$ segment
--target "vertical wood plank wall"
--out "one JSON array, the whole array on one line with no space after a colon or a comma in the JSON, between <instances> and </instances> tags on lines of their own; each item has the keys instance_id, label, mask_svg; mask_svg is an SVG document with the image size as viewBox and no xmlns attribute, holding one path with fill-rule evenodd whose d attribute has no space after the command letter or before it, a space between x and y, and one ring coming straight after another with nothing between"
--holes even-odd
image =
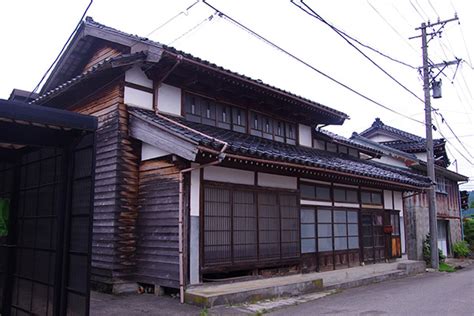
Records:
<instances>
[{"instance_id":1,"label":"vertical wood plank wall","mask_svg":"<svg viewBox=\"0 0 474 316\"><path fill-rule=\"evenodd\" d=\"M142 162L140 166L140 178L138 207L139 211L138 225L139 239L136 256L137 266L137 280L147 283L153 283L157 285L175 288L179 287L178 226L178 217L179 169L174 164L164 161L153 160Z\"/></svg>"},{"instance_id":2,"label":"vertical wood plank wall","mask_svg":"<svg viewBox=\"0 0 474 316\"><path fill-rule=\"evenodd\" d=\"M114 291L113 286L130 277L134 273L136 264L135 255L137 241L136 228L138 188L138 166L140 154L138 148L128 136L128 116L126 108L123 102L123 77L107 88L85 100L75 111L86 114L97 116L99 120L99 127L97 131L96 182L95 187L92 262L92 281L100 285L106 285L103 289Z\"/></svg>"}]
</instances>

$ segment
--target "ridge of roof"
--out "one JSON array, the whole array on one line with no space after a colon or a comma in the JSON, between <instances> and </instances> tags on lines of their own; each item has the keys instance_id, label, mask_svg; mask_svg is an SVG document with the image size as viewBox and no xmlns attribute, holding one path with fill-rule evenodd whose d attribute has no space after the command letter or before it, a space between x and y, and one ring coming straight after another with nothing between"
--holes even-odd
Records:
<instances>
[{"instance_id":1,"label":"ridge of roof","mask_svg":"<svg viewBox=\"0 0 474 316\"><path fill-rule=\"evenodd\" d=\"M385 124L379 119L381 118L376 118L370 127L359 134L360 135L365 137L379 130L381 130L400 137L405 138L405 140L410 141L422 141L425 139L424 138L408 132L399 129Z\"/></svg>"},{"instance_id":2,"label":"ridge of roof","mask_svg":"<svg viewBox=\"0 0 474 316\"><path fill-rule=\"evenodd\" d=\"M212 68L218 71L223 72L228 74L250 82L263 88L274 90L275 92L286 95L288 97L310 105L337 117L343 121L350 116L343 112L304 97L283 89L263 82L259 79L255 79L240 73L228 69L206 60L167 45L151 40L148 38L128 33L105 25L95 21L92 17L88 16L82 23L86 26L96 28L117 34L131 39L137 41L162 49L166 52L172 54L180 55L185 58Z\"/></svg>"},{"instance_id":3,"label":"ridge of roof","mask_svg":"<svg viewBox=\"0 0 474 316\"><path fill-rule=\"evenodd\" d=\"M414 154L406 152L384 144L384 142L376 142L369 139L355 132L354 131L350 139L355 139L362 142L379 149L384 153L389 152L401 157L408 159L412 159L412 160L416 161L420 160Z\"/></svg>"}]
</instances>

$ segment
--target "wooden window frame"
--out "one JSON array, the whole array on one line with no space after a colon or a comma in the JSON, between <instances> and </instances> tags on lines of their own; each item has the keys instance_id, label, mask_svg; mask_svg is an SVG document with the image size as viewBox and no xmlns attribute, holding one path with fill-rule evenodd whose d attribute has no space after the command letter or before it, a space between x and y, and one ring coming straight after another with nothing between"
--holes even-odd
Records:
<instances>
[{"instance_id":1,"label":"wooden window frame","mask_svg":"<svg viewBox=\"0 0 474 316\"><path fill-rule=\"evenodd\" d=\"M299 187L300 191L301 199L315 201L317 201L332 202L332 189L331 185L320 184L311 182L303 181L299 181ZM314 187L315 191L315 198L303 197L303 195L301 193L301 185L310 185ZM316 192L317 192L316 189L317 187L326 188L329 190L329 195L328 199L318 198Z\"/></svg>"},{"instance_id":2,"label":"wooden window frame","mask_svg":"<svg viewBox=\"0 0 474 316\"><path fill-rule=\"evenodd\" d=\"M201 181L200 222L201 227L200 250L201 261L200 259L201 272L219 271L222 267L226 270L234 270L249 269L257 267L261 267L279 265L283 265L289 263L298 263L301 257L300 220L300 198L298 190L282 189L277 189L252 186L235 184L230 184L211 181ZM205 222L204 209L205 205L204 194L205 187L226 189L231 193L231 245L231 257L230 262L220 263L206 263L205 249ZM257 222L257 258L254 260L241 261L235 262L234 257L234 244L232 238L234 238L233 223L233 214L232 193L235 190L239 190L251 192L254 194ZM278 203L280 226L280 242L279 240L280 253L279 258L261 258L259 249L260 245L259 231L260 233L258 193L272 193L277 195ZM282 238L282 234L283 230L281 226L282 214L282 210L281 195L294 195L296 203L295 207L297 214L297 219L296 228L298 236L296 243L297 255L293 257L283 257L282 247L283 243Z\"/></svg>"},{"instance_id":3,"label":"wooden window frame","mask_svg":"<svg viewBox=\"0 0 474 316\"><path fill-rule=\"evenodd\" d=\"M350 203L359 204L360 202L360 198L359 194L360 190L356 188L341 187L337 186L334 186L332 187L333 191L333 201L337 203ZM337 190L344 190L344 194L345 198L344 200L337 200L335 195L335 191ZM350 191L357 193L356 194L357 200L355 201L348 201L347 198L347 192Z\"/></svg>"},{"instance_id":4,"label":"wooden window frame","mask_svg":"<svg viewBox=\"0 0 474 316\"><path fill-rule=\"evenodd\" d=\"M360 190L360 203L366 205L383 206L384 204L384 199L383 192L379 191L364 190ZM380 203L377 203L373 201L373 194L377 194L380 195ZM369 193L370 201L368 202L364 202L362 196L365 193Z\"/></svg>"}]
</instances>

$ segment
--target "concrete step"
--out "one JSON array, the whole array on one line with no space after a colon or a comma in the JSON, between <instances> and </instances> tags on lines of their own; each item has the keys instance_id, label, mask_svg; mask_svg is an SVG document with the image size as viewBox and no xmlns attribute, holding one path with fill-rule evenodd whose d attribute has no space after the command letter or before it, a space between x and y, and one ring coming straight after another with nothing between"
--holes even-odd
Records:
<instances>
[{"instance_id":1,"label":"concrete step","mask_svg":"<svg viewBox=\"0 0 474 316\"><path fill-rule=\"evenodd\" d=\"M420 273L425 271L425 266L424 262L412 261L407 260L399 262L383 263L340 270L317 273L300 274L224 284L208 284L190 287L185 291L185 302L204 307L212 307L218 305L232 305L244 303L254 303L261 300L302 295L302 294L318 292L324 290L333 290L351 288L379 282L401 278L414 274Z\"/></svg>"}]
</instances>

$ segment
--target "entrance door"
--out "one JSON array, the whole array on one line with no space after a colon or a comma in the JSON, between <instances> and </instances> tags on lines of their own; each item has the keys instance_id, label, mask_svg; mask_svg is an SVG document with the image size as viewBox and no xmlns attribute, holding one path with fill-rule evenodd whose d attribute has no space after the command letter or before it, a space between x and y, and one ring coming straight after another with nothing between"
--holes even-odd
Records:
<instances>
[{"instance_id":1,"label":"entrance door","mask_svg":"<svg viewBox=\"0 0 474 316\"><path fill-rule=\"evenodd\" d=\"M383 228L383 211L362 211L362 218L361 222L362 228L363 252L363 261L367 263L374 263L382 261L385 259L385 238Z\"/></svg>"},{"instance_id":2,"label":"entrance door","mask_svg":"<svg viewBox=\"0 0 474 316\"><path fill-rule=\"evenodd\" d=\"M438 238L438 249L442 250L444 256L448 256L448 248L447 235L448 237L447 230L447 221L442 220L438 220L437 222Z\"/></svg>"}]
</instances>

